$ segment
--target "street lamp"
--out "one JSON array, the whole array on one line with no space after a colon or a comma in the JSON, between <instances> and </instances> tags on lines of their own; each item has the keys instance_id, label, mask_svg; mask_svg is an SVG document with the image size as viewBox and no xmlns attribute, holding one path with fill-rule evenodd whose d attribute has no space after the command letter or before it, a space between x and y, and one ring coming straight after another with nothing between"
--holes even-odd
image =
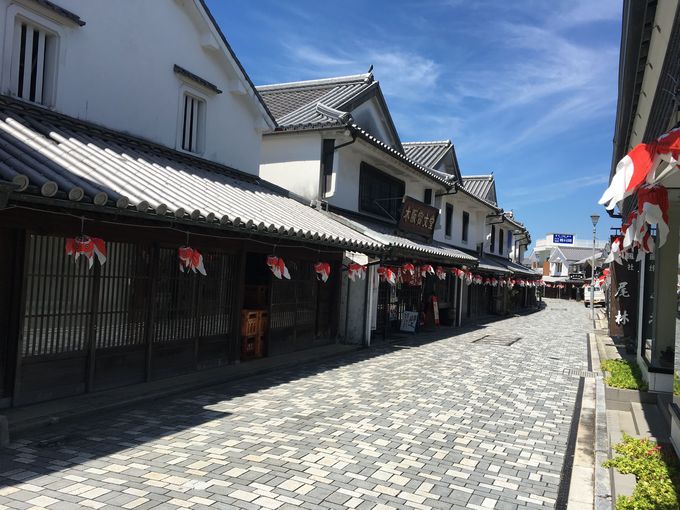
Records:
<instances>
[{"instance_id":1,"label":"street lamp","mask_svg":"<svg viewBox=\"0 0 680 510\"><path fill-rule=\"evenodd\" d=\"M600 216L596 214L591 215L591 219L593 227L593 236L592 255L591 278L591 305L590 303L591 311L591 318L593 322L595 318L594 305L594 288L595 280L594 276L595 270L595 258L596 236L596 226L599 220Z\"/></svg>"}]
</instances>

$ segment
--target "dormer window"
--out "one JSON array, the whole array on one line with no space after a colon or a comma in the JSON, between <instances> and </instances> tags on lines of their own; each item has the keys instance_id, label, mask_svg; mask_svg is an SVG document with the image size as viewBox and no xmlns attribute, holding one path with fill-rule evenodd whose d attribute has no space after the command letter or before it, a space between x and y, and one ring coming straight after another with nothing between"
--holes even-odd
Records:
<instances>
[{"instance_id":1,"label":"dormer window","mask_svg":"<svg viewBox=\"0 0 680 510\"><path fill-rule=\"evenodd\" d=\"M203 152L205 124L205 101L189 93L185 92L183 95L182 108L182 124L180 127L180 133L181 137L180 145L183 150L194 153L199 153Z\"/></svg>"},{"instance_id":2,"label":"dormer window","mask_svg":"<svg viewBox=\"0 0 680 510\"><path fill-rule=\"evenodd\" d=\"M12 92L18 97L33 102L49 106L53 103L58 39L55 34L37 25L18 17L16 21L12 60L12 74L11 78Z\"/></svg>"}]
</instances>

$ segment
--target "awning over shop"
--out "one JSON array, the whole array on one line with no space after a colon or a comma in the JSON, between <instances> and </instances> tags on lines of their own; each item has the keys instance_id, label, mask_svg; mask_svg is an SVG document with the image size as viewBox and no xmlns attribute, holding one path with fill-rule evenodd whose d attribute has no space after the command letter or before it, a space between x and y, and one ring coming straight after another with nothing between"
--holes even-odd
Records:
<instances>
[{"instance_id":1,"label":"awning over shop","mask_svg":"<svg viewBox=\"0 0 680 510\"><path fill-rule=\"evenodd\" d=\"M153 218L188 221L196 224L338 247L344 250L378 252L382 250L381 241L369 237L333 219L328 213L317 210L291 196L288 192L249 174L150 142L0 96L0 181L10 181L19 187L11 194L11 200L18 201L25 197L55 206L84 208L79 204L88 204L88 209L140 215L148 219Z\"/></svg>"},{"instance_id":2,"label":"awning over shop","mask_svg":"<svg viewBox=\"0 0 680 510\"><path fill-rule=\"evenodd\" d=\"M543 281L547 283L569 283L570 281L568 277L558 276L560 277L552 276L543 276ZM578 280L577 283L582 283L582 280Z\"/></svg>"},{"instance_id":3,"label":"awning over shop","mask_svg":"<svg viewBox=\"0 0 680 510\"><path fill-rule=\"evenodd\" d=\"M530 277L535 279L539 279L542 277L542 273L543 272L539 273L532 269L528 267L509 260L505 260L504 263L508 269L518 276Z\"/></svg>"},{"instance_id":4,"label":"awning over shop","mask_svg":"<svg viewBox=\"0 0 680 510\"><path fill-rule=\"evenodd\" d=\"M392 255L408 257L429 258L434 258L445 263L453 263L469 265L476 265L477 258L460 250L437 243L429 244L413 240L394 234L395 227L368 220L351 218L345 215L333 213L334 217L366 236L385 245Z\"/></svg>"},{"instance_id":5,"label":"awning over shop","mask_svg":"<svg viewBox=\"0 0 680 510\"><path fill-rule=\"evenodd\" d=\"M502 275L510 275L514 273L509 269L503 260L489 255L487 254L483 254L479 261L478 270L490 272Z\"/></svg>"}]
</instances>

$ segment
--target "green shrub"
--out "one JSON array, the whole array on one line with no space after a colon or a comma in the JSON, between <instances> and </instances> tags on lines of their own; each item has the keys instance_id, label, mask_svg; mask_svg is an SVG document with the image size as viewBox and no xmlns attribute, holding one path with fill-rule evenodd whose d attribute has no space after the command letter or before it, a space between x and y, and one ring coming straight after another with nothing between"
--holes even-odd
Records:
<instances>
[{"instance_id":1,"label":"green shrub","mask_svg":"<svg viewBox=\"0 0 680 510\"><path fill-rule=\"evenodd\" d=\"M637 439L624 434L623 441L614 446L614 450L618 455L604 463L603 467L612 467L624 474L633 474L636 478L636 485L632 496L621 496L616 500L616 510L680 510L679 488L680 472L673 457L664 454L660 446L648 439Z\"/></svg>"},{"instance_id":2,"label":"green shrub","mask_svg":"<svg viewBox=\"0 0 680 510\"><path fill-rule=\"evenodd\" d=\"M611 374L605 380L606 384L615 388L640 390L645 391L648 389L647 383L643 380L639 366L634 362L619 359L617 360L605 360L601 362L601 368Z\"/></svg>"}]
</instances>

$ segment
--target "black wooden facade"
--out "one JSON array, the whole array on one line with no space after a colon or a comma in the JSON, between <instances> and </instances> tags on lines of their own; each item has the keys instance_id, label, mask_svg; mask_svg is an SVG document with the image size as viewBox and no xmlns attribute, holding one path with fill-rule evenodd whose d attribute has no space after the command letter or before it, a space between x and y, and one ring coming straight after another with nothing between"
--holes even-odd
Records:
<instances>
[{"instance_id":1,"label":"black wooden facade","mask_svg":"<svg viewBox=\"0 0 680 510\"><path fill-rule=\"evenodd\" d=\"M159 222L120 220L89 214L85 226L87 234L105 239L109 257L104 265L95 262L90 270L84 257L76 262L65 251L66 238L80 234L81 220L56 209L53 214L14 207L0 211L0 407L17 406L167 378L200 370L217 369L241 361L241 336L240 321L249 257L263 267L268 295L265 305L269 320L264 346L265 355L276 355L336 341L342 250L323 250L297 243L256 239L175 225L171 228ZM177 248L187 242L187 231L190 245L203 254L207 276L179 270ZM274 251L287 263L292 280L276 280L264 265L267 255ZM331 278L325 283L318 281L312 265L321 257L332 265Z\"/></svg>"}]
</instances>

